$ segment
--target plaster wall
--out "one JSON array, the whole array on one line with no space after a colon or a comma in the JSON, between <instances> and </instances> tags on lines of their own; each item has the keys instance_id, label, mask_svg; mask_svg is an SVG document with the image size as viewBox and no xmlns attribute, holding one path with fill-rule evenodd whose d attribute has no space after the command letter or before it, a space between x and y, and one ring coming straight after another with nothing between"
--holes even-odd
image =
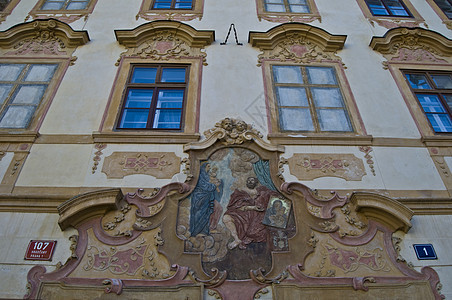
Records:
<instances>
[{"instance_id":1,"label":"plaster wall","mask_svg":"<svg viewBox=\"0 0 452 300\"><path fill-rule=\"evenodd\" d=\"M63 232L58 226L58 214L51 214L43 213L39 214L23 213L6 213L0 212L0 227L4 229L0 233L0 268L0 279L1 285L0 294L0 298L22 298L26 293L26 277L29 270L34 266L39 264L45 266L49 272L53 270L58 262L64 263L69 257L71 253L69 250L70 244L69 237L77 232L73 229L69 229ZM23 260L30 240L56 240L57 242L52 259L51 261L35 261Z\"/></svg>"}]
</instances>

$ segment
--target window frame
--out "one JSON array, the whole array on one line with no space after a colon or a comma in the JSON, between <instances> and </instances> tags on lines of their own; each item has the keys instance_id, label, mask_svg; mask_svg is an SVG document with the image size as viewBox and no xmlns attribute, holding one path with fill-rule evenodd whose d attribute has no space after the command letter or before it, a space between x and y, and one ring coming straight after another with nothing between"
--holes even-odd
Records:
<instances>
[{"instance_id":1,"label":"window frame","mask_svg":"<svg viewBox=\"0 0 452 300\"><path fill-rule=\"evenodd\" d=\"M426 0L438 16L449 29L452 29L452 18L447 17L447 16L443 10L438 6L434 0ZM447 1L451 2L450 0Z\"/></svg>"},{"instance_id":2,"label":"window frame","mask_svg":"<svg viewBox=\"0 0 452 300\"><path fill-rule=\"evenodd\" d=\"M309 13L291 12L270 12L265 9L265 0L256 0L256 6L259 22L263 19L268 21L281 23L294 22L311 22L315 20L322 20L314 0L307 0L307 5L311 11Z\"/></svg>"},{"instance_id":3,"label":"window frame","mask_svg":"<svg viewBox=\"0 0 452 300\"><path fill-rule=\"evenodd\" d=\"M431 77L433 75L448 75L452 78L452 72L450 71L448 72L444 70L443 71L429 70L420 70L406 69L404 68L399 71L401 71L407 84L412 92L413 96L417 102L420 109L423 112L431 130L435 135L442 134L448 135L452 134L452 130L447 132L439 131L435 131L432 125L427 116L427 112L425 112L417 96L418 93L427 94L438 95L438 98L442 106L445 111L443 114L448 114L452 123L452 108L448 105L446 100L443 98L442 94L450 94L452 97L452 89L442 89L436 88L436 85L434 81ZM409 74L418 74L423 75L427 78L427 83L434 89L414 89L411 85L406 75Z\"/></svg>"},{"instance_id":4,"label":"window frame","mask_svg":"<svg viewBox=\"0 0 452 300\"><path fill-rule=\"evenodd\" d=\"M364 15L371 23L375 22L381 26L389 29L391 28L403 26L418 26L425 21L409 0L399 0L405 8L409 11L411 15L410 17L404 16L387 16L373 15L368 5L367 4L366 0L356 0Z\"/></svg>"},{"instance_id":5,"label":"window frame","mask_svg":"<svg viewBox=\"0 0 452 300\"><path fill-rule=\"evenodd\" d=\"M160 131L169 131L174 132L181 131L184 127L184 123L187 98L187 93L189 85L190 66L186 64L178 64L176 63L172 64L164 63L162 64L134 63L130 65L128 77L124 87L121 106L116 125L116 130L122 131L123 130L137 130ZM184 94L182 101L180 128L152 128L152 124L155 119L158 93L156 91L163 89L182 89L183 86ZM149 111L149 118L146 124L151 127L141 128L124 128L120 127L120 123L124 114L129 89L134 89L153 90L153 94ZM154 84L140 84L130 82L134 72L137 67L157 67L156 80ZM163 68L183 68L186 70L185 75L185 82L181 83L165 83L157 80L159 78L161 79Z\"/></svg>"},{"instance_id":6,"label":"window frame","mask_svg":"<svg viewBox=\"0 0 452 300\"><path fill-rule=\"evenodd\" d=\"M73 10L62 9L58 10L42 10L41 8L47 0L39 0L33 8L28 14L35 19L45 17L51 18L55 18L66 23L70 23L75 21L85 16L85 17L92 13L96 4L98 0L89 0L87 7L83 9Z\"/></svg>"},{"instance_id":7,"label":"window frame","mask_svg":"<svg viewBox=\"0 0 452 300\"><path fill-rule=\"evenodd\" d=\"M11 2L7 4L3 11L0 11L0 23L5 21L7 16L9 16L20 1L21 0L12 0Z\"/></svg>"},{"instance_id":8,"label":"window frame","mask_svg":"<svg viewBox=\"0 0 452 300\"><path fill-rule=\"evenodd\" d=\"M301 63L296 63L288 61L265 61L262 63L264 78L266 108L268 113L269 123L269 139L278 139L285 143L289 142L294 143L293 139L299 136L304 138L309 137L329 138L338 139L355 137L360 136L367 137L361 117L359 114L354 98L344 72L341 62L323 62ZM276 96L276 91L273 87L272 67L277 65L288 66L328 67L333 68L336 74L336 79L343 98L344 109L347 113L348 120L352 130L350 131L291 131L281 130L278 104Z\"/></svg>"},{"instance_id":9,"label":"window frame","mask_svg":"<svg viewBox=\"0 0 452 300\"><path fill-rule=\"evenodd\" d=\"M98 132L92 133L96 142L122 142L126 141L132 143L184 143L194 141L199 139L199 121L200 99L202 71L202 59L198 58L181 58L176 60L164 61L168 65L184 65L188 66L188 71L186 75L189 79L184 101L184 112L181 121L181 126L180 130L156 129L116 129L121 113L122 115L123 102L126 84L131 72L131 65L153 65L162 64L162 60L155 60L147 59L145 62L142 58L125 56L120 60L116 77L113 83L110 95L100 127Z\"/></svg>"},{"instance_id":10,"label":"window frame","mask_svg":"<svg viewBox=\"0 0 452 300\"><path fill-rule=\"evenodd\" d=\"M384 17L403 18L413 18L413 16L411 12L407 7L403 1L404 0L396 0L394 1L398 1L403 7L408 14L408 16L404 16L396 15L392 14L392 13L388 6L388 5L384 2L388 0L380 0L384 7L389 14L390 15L378 15L373 13L372 10L369 5L368 0L364 0L369 10L373 16L378 17Z\"/></svg>"},{"instance_id":11,"label":"window frame","mask_svg":"<svg viewBox=\"0 0 452 300\"><path fill-rule=\"evenodd\" d=\"M151 5L149 8L149 10L173 10L177 11L184 10L190 10L190 11L194 10L194 7L196 3L196 0L191 0L191 8L189 9L184 8L180 9L181 8L177 8L173 7L175 6L177 0L171 0L171 3L170 8L154 8L155 2L158 0L152 0Z\"/></svg>"},{"instance_id":12,"label":"window frame","mask_svg":"<svg viewBox=\"0 0 452 300\"><path fill-rule=\"evenodd\" d=\"M41 100L33 114L28 124L25 128L0 128L0 132L15 132L28 133L37 132L40 128L45 118L45 116L50 106L67 69L70 64L70 59L58 58L47 59L45 58L14 58L0 57L0 64L56 64L57 66L52 78L49 82L45 92L44 93ZM3 110L0 113L3 117ZM3 105L6 107L6 101Z\"/></svg>"},{"instance_id":13,"label":"window frame","mask_svg":"<svg viewBox=\"0 0 452 300\"><path fill-rule=\"evenodd\" d=\"M344 94L340 85L335 68L332 66L301 64L295 66L300 68L302 77L302 83L276 83L274 75L274 66L293 66L291 65L277 65L271 65L272 76L272 87L274 95L273 95L278 112L278 124L280 132L298 133L302 132L323 133L345 133L354 132L353 124L350 121L350 117L344 99ZM281 113L280 112L282 107L278 100L280 100L277 91L277 86L286 87L302 87L306 92L306 96L309 107L313 130L289 130L283 129ZM331 87L333 86L339 89L343 106L341 110L346 111L346 119L351 130L347 131L330 131L322 130L321 127L320 117L317 112L318 108L315 103L314 97L312 92L312 88L318 87L320 88ZM308 67L314 67L329 68L334 71L336 85L328 84L316 84L309 82L309 76L307 70ZM298 107L296 106L283 106L286 107ZM338 109L337 106L334 110Z\"/></svg>"},{"instance_id":14,"label":"window frame","mask_svg":"<svg viewBox=\"0 0 452 300\"><path fill-rule=\"evenodd\" d=\"M189 21L198 18L200 21L203 15L204 0L192 0L192 9L178 9L174 8L170 9L162 8L153 8L154 2L156 0L143 0L141 5L140 10L137 16L149 21L160 20L164 20L169 19L179 21Z\"/></svg>"}]
</instances>

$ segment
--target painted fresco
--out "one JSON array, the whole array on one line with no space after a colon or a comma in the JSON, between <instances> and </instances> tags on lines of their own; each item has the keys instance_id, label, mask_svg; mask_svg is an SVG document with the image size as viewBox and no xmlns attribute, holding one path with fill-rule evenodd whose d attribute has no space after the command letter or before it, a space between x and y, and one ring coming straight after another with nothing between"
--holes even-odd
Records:
<instances>
[{"instance_id":1,"label":"painted fresco","mask_svg":"<svg viewBox=\"0 0 452 300\"><path fill-rule=\"evenodd\" d=\"M179 237L185 240L185 252L201 252L203 268L207 274L213 268L228 271L228 279L242 279L249 278L249 270L261 268L271 270L271 251L288 251L288 240L295 232L295 224L291 208L291 202L278 192L271 179L269 171L268 162L263 160L255 153L249 150L241 148L225 148L217 151L207 160L201 162L197 184L189 198L180 202L177 232Z\"/></svg>"}]
</instances>

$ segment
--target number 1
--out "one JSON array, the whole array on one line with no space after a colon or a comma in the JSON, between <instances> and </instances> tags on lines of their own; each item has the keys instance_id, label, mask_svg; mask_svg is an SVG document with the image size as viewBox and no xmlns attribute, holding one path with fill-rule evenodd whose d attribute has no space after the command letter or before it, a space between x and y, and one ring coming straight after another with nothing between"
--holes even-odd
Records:
<instances>
[{"instance_id":1,"label":"number 1","mask_svg":"<svg viewBox=\"0 0 452 300\"><path fill-rule=\"evenodd\" d=\"M426 256L428 256L428 253L425 247L423 247L423 249L425 253Z\"/></svg>"}]
</instances>

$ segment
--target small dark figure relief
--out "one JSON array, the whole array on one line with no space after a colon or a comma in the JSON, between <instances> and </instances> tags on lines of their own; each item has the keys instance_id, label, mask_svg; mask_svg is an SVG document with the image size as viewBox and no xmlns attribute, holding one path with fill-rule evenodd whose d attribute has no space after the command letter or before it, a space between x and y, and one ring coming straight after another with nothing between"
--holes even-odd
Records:
<instances>
[{"instance_id":1,"label":"small dark figure relief","mask_svg":"<svg viewBox=\"0 0 452 300\"><path fill-rule=\"evenodd\" d=\"M180 202L177 231L179 237L185 240L185 252L201 252L203 268L208 273L213 268L228 271L228 279L244 279L249 278L249 271L257 268L271 269L271 251L288 251L288 239L296 232L291 207L291 202L283 197L277 190L271 180L268 161L264 161L254 152L241 148L227 148L216 151L207 161L202 161L197 184L189 198Z\"/></svg>"}]
</instances>

